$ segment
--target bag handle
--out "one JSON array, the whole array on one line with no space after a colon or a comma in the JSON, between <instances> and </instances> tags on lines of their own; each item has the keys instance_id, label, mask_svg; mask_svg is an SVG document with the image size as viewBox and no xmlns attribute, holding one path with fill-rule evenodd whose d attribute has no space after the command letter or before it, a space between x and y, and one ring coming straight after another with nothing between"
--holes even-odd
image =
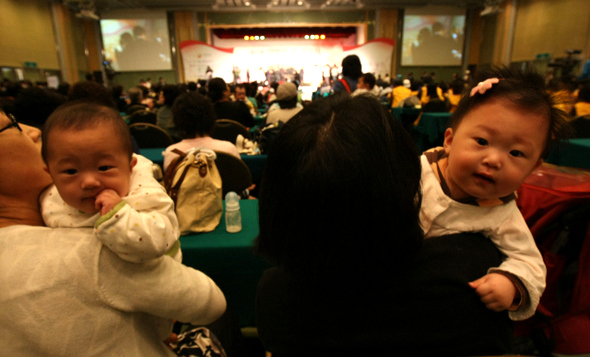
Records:
<instances>
[{"instance_id":1,"label":"bag handle","mask_svg":"<svg viewBox=\"0 0 590 357\"><path fill-rule=\"evenodd\" d=\"M163 178L164 186L167 192L169 192L171 188L173 178L174 178L177 168L181 161L187 156L184 152L176 148L171 151L179 156L174 158L168 167L165 173Z\"/></svg>"}]
</instances>

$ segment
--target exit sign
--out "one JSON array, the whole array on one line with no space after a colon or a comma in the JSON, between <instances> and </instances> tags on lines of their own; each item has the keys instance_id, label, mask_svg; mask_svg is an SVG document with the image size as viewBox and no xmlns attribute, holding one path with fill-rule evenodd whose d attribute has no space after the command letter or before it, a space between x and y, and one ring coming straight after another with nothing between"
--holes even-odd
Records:
<instances>
[{"instance_id":1,"label":"exit sign","mask_svg":"<svg viewBox=\"0 0 590 357\"><path fill-rule=\"evenodd\" d=\"M37 68L37 64L38 63L34 62L25 61L24 63L24 67L27 68Z\"/></svg>"}]
</instances>

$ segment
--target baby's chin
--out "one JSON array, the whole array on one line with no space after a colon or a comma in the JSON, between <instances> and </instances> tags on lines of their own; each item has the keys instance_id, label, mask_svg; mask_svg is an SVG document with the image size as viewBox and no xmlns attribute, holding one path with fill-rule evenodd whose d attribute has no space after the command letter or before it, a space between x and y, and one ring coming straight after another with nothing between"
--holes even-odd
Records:
<instances>
[{"instance_id":1,"label":"baby's chin","mask_svg":"<svg viewBox=\"0 0 590 357\"><path fill-rule=\"evenodd\" d=\"M88 215L93 215L100 211L94 205L94 199L91 200L93 202L84 202L87 201L91 201L87 199L83 201L83 204L77 204L75 205L67 203L76 209L81 213Z\"/></svg>"}]
</instances>

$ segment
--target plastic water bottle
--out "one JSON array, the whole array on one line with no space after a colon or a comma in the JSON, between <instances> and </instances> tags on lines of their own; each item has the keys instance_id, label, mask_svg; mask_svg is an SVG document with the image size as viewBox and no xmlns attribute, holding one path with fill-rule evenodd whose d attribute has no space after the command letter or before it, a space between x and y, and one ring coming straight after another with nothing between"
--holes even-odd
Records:
<instances>
[{"instance_id":1,"label":"plastic water bottle","mask_svg":"<svg viewBox=\"0 0 590 357\"><path fill-rule=\"evenodd\" d=\"M228 192L225 197L225 207L226 211L225 214L226 228L227 232L231 233L235 233L241 231L242 229L241 215L239 203L239 196L234 192Z\"/></svg>"}]
</instances>

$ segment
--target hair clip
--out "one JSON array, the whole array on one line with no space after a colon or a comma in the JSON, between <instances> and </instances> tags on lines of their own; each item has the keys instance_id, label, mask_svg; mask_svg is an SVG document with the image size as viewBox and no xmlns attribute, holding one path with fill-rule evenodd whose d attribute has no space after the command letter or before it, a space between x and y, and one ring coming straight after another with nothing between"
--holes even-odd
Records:
<instances>
[{"instance_id":1,"label":"hair clip","mask_svg":"<svg viewBox=\"0 0 590 357\"><path fill-rule=\"evenodd\" d=\"M482 82L479 82L477 86L476 86L471 90L470 97L473 97L476 93L483 94L489 89L492 88L492 85L498 83L500 79L496 78L489 78Z\"/></svg>"}]
</instances>

